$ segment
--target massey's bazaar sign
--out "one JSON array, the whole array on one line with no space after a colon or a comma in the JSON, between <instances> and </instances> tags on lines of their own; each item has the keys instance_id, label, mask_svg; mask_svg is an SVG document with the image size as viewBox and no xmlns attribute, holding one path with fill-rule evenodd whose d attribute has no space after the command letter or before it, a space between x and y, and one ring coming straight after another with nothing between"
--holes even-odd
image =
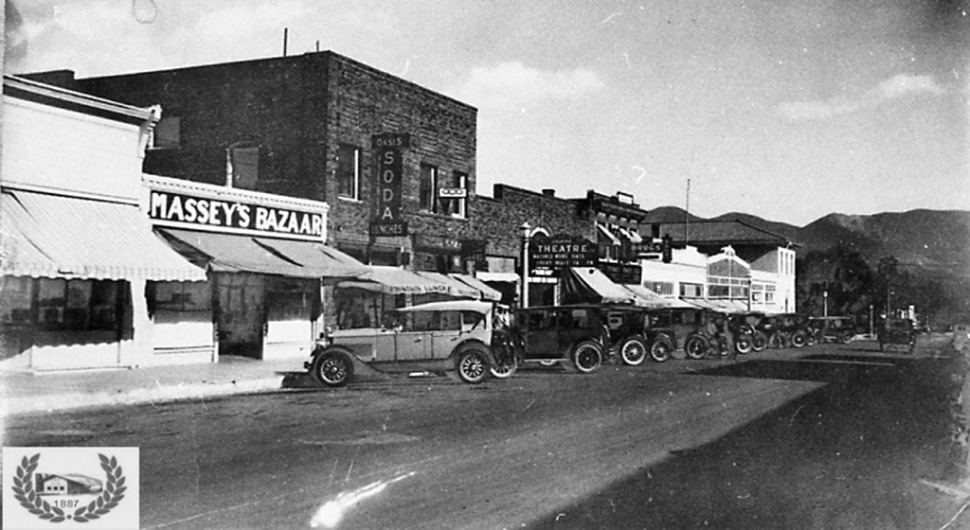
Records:
<instances>
[{"instance_id":1,"label":"massey's bazaar sign","mask_svg":"<svg viewBox=\"0 0 970 530\"><path fill-rule=\"evenodd\" d=\"M235 201L191 196L164 191L152 190L150 197L149 217L154 220L169 222L175 225L188 225L234 229L318 239L322 238L324 233L324 214L320 212L303 211L272 206L252 204Z\"/></svg>"},{"instance_id":2,"label":"massey's bazaar sign","mask_svg":"<svg viewBox=\"0 0 970 530\"><path fill-rule=\"evenodd\" d=\"M550 238L538 233L530 242L529 253L530 275L558 277L560 269L566 267L591 267L597 265L598 252L597 245L581 237L558 236Z\"/></svg>"}]
</instances>

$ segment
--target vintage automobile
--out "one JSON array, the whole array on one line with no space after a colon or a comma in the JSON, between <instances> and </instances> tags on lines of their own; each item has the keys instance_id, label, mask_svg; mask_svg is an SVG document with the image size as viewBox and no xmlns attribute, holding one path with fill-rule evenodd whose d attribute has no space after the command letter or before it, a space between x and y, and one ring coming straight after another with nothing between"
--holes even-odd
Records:
<instances>
[{"instance_id":1,"label":"vintage automobile","mask_svg":"<svg viewBox=\"0 0 970 530\"><path fill-rule=\"evenodd\" d=\"M647 332L648 346L648 353L653 360L662 362L670 358L673 351L683 350L690 359L701 359L716 349L717 339L713 333L711 312L703 309L685 308L650 309L648 313L649 319Z\"/></svg>"},{"instance_id":2,"label":"vintage automobile","mask_svg":"<svg viewBox=\"0 0 970 530\"><path fill-rule=\"evenodd\" d=\"M647 356L648 345L647 326L648 310L644 308L635 306L616 305L605 308L607 323L610 332L611 342L611 351L617 355L622 363L631 366L637 366L643 363Z\"/></svg>"},{"instance_id":3,"label":"vintage automobile","mask_svg":"<svg viewBox=\"0 0 970 530\"><path fill-rule=\"evenodd\" d=\"M385 327L338 330L328 333L311 354L311 361L304 364L314 379L328 386L343 386L352 375L355 360L381 371L391 372L444 371L467 383L480 383L490 374L497 378L508 378L516 371L517 363L507 330L501 325L500 308L490 302L467 300L433 302L390 311Z\"/></svg>"},{"instance_id":4,"label":"vintage automobile","mask_svg":"<svg viewBox=\"0 0 970 530\"><path fill-rule=\"evenodd\" d=\"M880 351L884 351L891 345L903 346L911 354L914 350L918 333L915 328L913 321L908 319L889 319L877 330L877 337Z\"/></svg>"},{"instance_id":5,"label":"vintage automobile","mask_svg":"<svg viewBox=\"0 0 970 530\"><path fill-rule=\"evenodd\" d=\"M828 342L833 343L849 344L857 332L853 317L837 316L828 316L826 317L809 317L808 326L809 335L808 340L809 345Z\"/></svg>"},{"instance_id":6,"label":"vintage automobile","mask_svg":"<svg viewBox=\"0 0 970 530\"><path fill-rule=\"evenodd\" d=\"M797 348L805 347L808 343L809 337L808 328L804 318L800 315L792 313L769 315L762 320L757 329L767 336L769 347L778 348L785 348L791 346Z\"/></svg>"},{"instance_id":7,"label":"vintage automobile","mask_svg":"<svg viewBox=\"0 0 970 530\"><path fill-rule=\"evenodd\" d=\"M589 373L598 369L610 353L611 341L604 308L590 303L569 305L521 308L513 310L512 332L519 362L539 362L545 365L561 364L569 371Z\"/></svg>"}]
</instances>

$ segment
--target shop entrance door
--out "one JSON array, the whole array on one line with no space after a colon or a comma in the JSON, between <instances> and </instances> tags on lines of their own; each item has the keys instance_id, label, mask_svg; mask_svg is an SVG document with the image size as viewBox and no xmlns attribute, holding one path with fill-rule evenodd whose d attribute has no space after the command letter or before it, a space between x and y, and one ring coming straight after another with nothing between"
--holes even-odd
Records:
<instances>
[{"instance_id":1,"label":"shop entrance door","mask_svg":"<svg viewBox=\"0 0 970 530\"><path fill-rule=\"evenodd\" d=\"M234 355L262 359L263 355L263 338L265 318L264 294L265 290L263 276L245 273L225 273L218 276L218 298L217 325L219 355Z\"/></svg>"}]
</instances>

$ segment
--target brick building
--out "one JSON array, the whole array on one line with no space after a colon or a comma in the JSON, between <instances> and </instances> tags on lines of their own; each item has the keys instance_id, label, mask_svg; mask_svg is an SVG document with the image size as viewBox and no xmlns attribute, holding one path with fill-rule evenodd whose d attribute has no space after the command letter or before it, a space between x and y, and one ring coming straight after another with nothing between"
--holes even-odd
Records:
<instances>
[{"instance_id":1,"label":"brick building","mask_svg":"<svg viewBox=\"0 0 970 530\"><path fill-rule=\"evenodd\" d=\"M463 240L470 238L467 204L475 195L476 127L477 109L465 104L329 51L301 55L77 80L69 70L34 74L32 78L132 104L143 102L160 105L165 110L145 159L145 173L329 203L329 243L364 262L381 265L410 265L416 270L455 271L465 269L460 259ZM398 220L407 223L409 236L371 237L371 223L383 212L375 137L383 133L406 138L408 147L400 150L401 168L395 196ZM441 198L443 188L454 198Z\"/></svg>"}]
</instances>

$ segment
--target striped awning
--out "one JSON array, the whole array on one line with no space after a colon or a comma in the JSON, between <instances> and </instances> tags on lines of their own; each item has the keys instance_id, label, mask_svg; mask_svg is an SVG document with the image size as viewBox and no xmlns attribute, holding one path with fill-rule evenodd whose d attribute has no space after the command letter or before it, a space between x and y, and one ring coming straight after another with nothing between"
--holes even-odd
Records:
<instances>
[{"instance_id":1,"label":"striped awning","mask_svg":"<svg viewBox=\"0 0 970 530\"><path fill-rule=\"evenodd\" d=\"M205 271L189 262L173 250L154 234L147 218L136 205L20 190L5 189L0 196L0 275L60 278L79 278L109 280L202 281L206 279Z\"/></svg>"}]
</instances>

